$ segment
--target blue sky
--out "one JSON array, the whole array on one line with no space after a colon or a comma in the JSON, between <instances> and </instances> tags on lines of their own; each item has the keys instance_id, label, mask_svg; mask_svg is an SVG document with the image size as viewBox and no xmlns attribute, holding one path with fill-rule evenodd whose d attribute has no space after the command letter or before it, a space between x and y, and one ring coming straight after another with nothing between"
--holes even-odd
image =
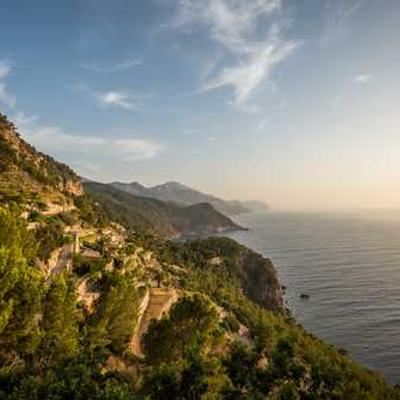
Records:
<instances>
[{"instance_id":1,"label":"blue sky","mask_svg":"<svg viewBox=\"0 0 400 400\"><path fill-rule=\"evenodd\" d=\"M0 0L0 13L3 17L0 31L0 107L15 121L23 135L40 149L68 163L82 175L103 181L120 180L152 184L174 179L227 198L259 198L267 201L275 208L399 207L400 201L400 119L397 108L400 101L400 3L396 0L133 0L80 0L58 1Z\"/></svg>"}]
</instances>

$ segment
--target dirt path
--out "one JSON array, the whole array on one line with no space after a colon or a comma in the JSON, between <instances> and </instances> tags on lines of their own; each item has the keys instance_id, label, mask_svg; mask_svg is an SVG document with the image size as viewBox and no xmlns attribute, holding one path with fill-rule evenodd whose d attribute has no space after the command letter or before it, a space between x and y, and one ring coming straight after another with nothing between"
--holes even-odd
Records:
<instances>
[{"instance_id":1,"label":"dirt path","mask_svg":"<svg viewBox=\"0 0 400 400\"><path fill-rule=\"evenodd\" d=\"M171 307L178 299L178 294L176 290L172 288L153 288L149 290L148 296L148 300L146 300L147 306L140 317L131 342L131 349L133 353L139 356L143 356L140 342L143 336L146 332L152 319L161 319L164 314L168 313Z\"/></svg>"},{"instance_id":2,"label":"dirt path","mask_svg":"<svg viewBox=\"0 0 400 400\"><path fill-rule=\"evenodd\" d=\"M58 275L66 269L70 268L72 265L72 261L73 245L71 244L65 244L63 247L57 263L51 273L52 274Z\"/></svg>"}]
</instances>

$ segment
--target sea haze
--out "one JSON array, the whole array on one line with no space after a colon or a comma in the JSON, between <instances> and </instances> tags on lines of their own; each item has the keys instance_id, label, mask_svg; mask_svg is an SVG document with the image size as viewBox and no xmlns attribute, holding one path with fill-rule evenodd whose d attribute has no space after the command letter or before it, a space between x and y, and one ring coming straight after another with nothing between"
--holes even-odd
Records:
<instances>
[{"instance_id":1,"label":"sea haze","mask_svg":"<svg viewBox=\"0 0 400 400\"><path fill-rule=\"evenodd\" d=\"M288 305L298 320L304 327L320 337L336 345L344 348L356 359L372 369L380 371L393 383L400 383L400 211L364 211L348 213L307 213L271 212L260 214L250 214L241 216L235 221L251 230L234 232L229 236L271 259L276 267L282 284L287 287L286 295ZM310 296L308 300L299 299L302 292Z\"/></svg>"}]
</instances>

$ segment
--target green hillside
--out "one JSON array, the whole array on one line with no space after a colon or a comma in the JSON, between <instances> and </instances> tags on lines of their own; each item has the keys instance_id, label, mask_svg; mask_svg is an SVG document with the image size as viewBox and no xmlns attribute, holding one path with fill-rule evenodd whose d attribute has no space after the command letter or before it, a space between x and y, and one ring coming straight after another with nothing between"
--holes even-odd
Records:
<instances>
[{"instance_id":1,"label":"green hillside","mask_svg":"<svg viewBox=\"0 0 400 400\"><path fill-rule=\"evenodd\" d=\"M87 193L106 210L111 217L130 229L137 230L146 230L153 234L171 238L175 237L202 236L214 233L240 229L240 227L228 218L216 211L213 207L205 203L185 207L155 199L133 195L109 185L92 182L87 182L83 184Z\"/></svg>"},{"instance_id":2,"label":"green hillside","mask_svg":"<svg viewBox=\"0 0 400 400\"><path fill-rule=\"evenodd\" d=\"M281 288L271 261L229 239L216 237L179 242L168 241L162 236L188 231L187 221L203 226L204 231L216 226L202 221L210 215L215 215L215 225L228 222L207 204L185 209L154 200L146 201L100 184L84 184L89 194L68 189L70 179L78 187L75 175L61 167L32 148L22 155L15 150L26 145L3 118L0 133L2 140L3 168L0 174L3 183L0 210L0 399L23 400L88 400L205 400L290 399L313 400L392 400L400 399L400 392L385 381L384 377L352 361L344 351L324 342L307 332L285 311ZM52 176L51 182L25 170L21 163L27 156L44 176Z\"/></svg>"}]
</instances>

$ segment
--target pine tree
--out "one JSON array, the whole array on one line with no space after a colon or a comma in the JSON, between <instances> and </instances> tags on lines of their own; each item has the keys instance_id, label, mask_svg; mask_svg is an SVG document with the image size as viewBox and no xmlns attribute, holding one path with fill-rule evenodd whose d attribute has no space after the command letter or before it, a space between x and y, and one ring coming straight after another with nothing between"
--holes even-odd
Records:
<instances>
[{"instance_id":1,"label":"pine tree","mask_svg":"<svg viewBox=\"0 0 400 400\"><path fill-rule=\"evenodd\" d=\"M34 256L34 247L31 243L29 234L24 224L18 219L16 211L1 207L0 212L0 366L3 368L10 365L22 365L24 359L34 353L41 339L40 321L41 317L41 307L44 290L42 276L39 270L30 263Z\"/></svg>"},{"instance_id":2,"label":"pine tree","mask_svg":"<svg viewBox=\"0 0 400 400\"><path fill-rule=\"evenodd\" d=\"M45 299L43 317L43 326L45 333L42 344L42 350L45 354L49 354L53 359L58 360L73 356L78 351L77 300L74 281L66 276L61 275L54 278Z\"/></svg>"}]
</instances>

